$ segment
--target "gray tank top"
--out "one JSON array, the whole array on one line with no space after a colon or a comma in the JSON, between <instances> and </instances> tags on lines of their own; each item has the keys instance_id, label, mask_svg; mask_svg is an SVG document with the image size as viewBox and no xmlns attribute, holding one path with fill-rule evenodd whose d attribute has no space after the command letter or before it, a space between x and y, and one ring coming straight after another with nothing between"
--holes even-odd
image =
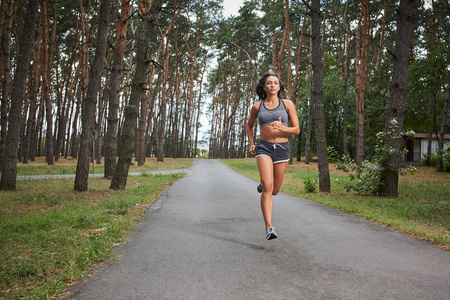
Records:
<instances>
[{"instance_id":1,"label":"gray tank top","mask_svg":"<svg viewBox=\"0 0 450 300\"><path fill-rule=\"evenodd\" d=\"M265 126L269 125L274 121L278 121L280 116L281 118L282 125L283 125L287 126L288 124L289 117L285 106L282 100L279 100L279 106L274 109L267 109L264 104L265 102L263 99L258 110L258 115L257 115L260 126Z\"/></svg>"}]
</instances>

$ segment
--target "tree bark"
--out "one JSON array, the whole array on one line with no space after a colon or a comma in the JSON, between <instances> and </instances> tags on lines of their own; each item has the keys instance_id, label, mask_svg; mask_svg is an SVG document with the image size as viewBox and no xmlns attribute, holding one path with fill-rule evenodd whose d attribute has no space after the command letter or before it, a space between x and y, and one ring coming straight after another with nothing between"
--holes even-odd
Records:
<instances>
[{"instance_id":1,"label":"tree bark","mask_svg":"<svg viewBox=\"0 0 450 300\"><path fill-rule=\"evenodd\" d=\"M11 70L11 40L12 24L13 4L13 0L8 0L5 14L6 16L6 22L5 32L3 38L3 75L1 95L1 125L0 148L0 171L4 165L5 159L5 151L7 130L8 118L8 100L10 84ZM1 10L0 14L4 15Z\"/></svg>"},{"instance_id":2,"label":"tree bark","mask_svg":"<svg viewBox=\"0 0 450 300\"><path fill-rule=\"evenodd\" d=\"M151 27L159 14L164 0L157 0L152 3L151 9L145 15L140 28L137 34L136 47L136 69L132 83L132 88L129 103L124 112L125 118L119 142L118 153L119 157L117 166L112 179L110 189L125 189L126 185L129 167L131 163L132 157L135 147L137 120L139 113L138 105L145 85L145 80L149 62L147 58L147 53L148 37Z\"/></svg>"},{"instance_id":3,"label":"tree bark","mask_svg":"<svg viewBox=\"0 0 450 300\"><path fill-rule=\"evenodd\" d=\"M311 144L312 130L314 119L314 107L312 91L313 91L312 84L313 79L312 78L312 65L313 65L311 52L312 54L312 39L310 36L310 54L308 76L308 82L310 93L310 98L307 104L308 108L308 117L306 133L305 142L305 164L309 164L310 163L311 155Z\"/></svg>"},{"instance_id":4,"label":"tree bark","mask_svg":"<svg viewBox=\"0 0 450 300\"><path fill-rule=\"evenodd\" d=\"M383 10L384 12L382 21L382 25L380 37L380 41L378 49L377 58L375 68L378 70L381 64L382 52L384 41L385 29L386 25L387 9L388 7L387 0L384 0L383 5Z\"/></svg>"},{"instance_id":5,"label":"tree bark","mask_svg":"<svg viewBox=\"0 0 450 300\"><path fill-rule=\"evenodd\" d=\"M189 55L189 59L191 64L190 69L190 76L189 80L190 84L189 89L189 94L187 98L187 108L185 116L186 116L185 123L186 121L185 134L185 138L183 150L183 157L190 157L189 152L190 146L191 132L191 128L190 124L191 120L191 114L193 99L194 84L195 74L195 67L200 43L202 18L198 16L197 21L197 27L196 32L195 47L193 51L190 48L186 39L186 45L188 49Z\"/></svg>"},{"instance_id":6,"label":"tree bark","mask_svg":"<svg viewBox=\"0 0 450 300\"><path fill-rule=\"evenodd\" d=\"M397 29L395 51L393 66L392 80L390 86L390 96L388 106L386 113L386 125L385 132L394 131L397 136L394 146L398 152L402 145L402 137L401 133L403 130L407 85L407 77L410 58L410 49L412 38L413 19L415 7L415 0L401 0L397 12L398 16L397 23ZM383 169L381 177L381 185L378 194L384 197L398 197L398 186L400 154L395 154L390 157L385 159L381 164ZM395 118L397 125L393 128L392 122Z\"/></svg>"},{"instance_id":7,"label":"tree bark","mask_svg":"<svg viewBox=\"0 0 450 300\"><path fill-rule=\"evenodd\" d=\"M297 37L297 45L295 59L295 74L293 88L293 93L292 100L296 105L298 98L298 85L301 72L300 69L300 63L302 51L303 40L305 28L306 28L307 10L306 10L303 16L303 21L302 26L299 37Z\"/></svg>"},{"instance_id":8,"label":"tree bark","mask_svg":"<svg viewBox=\"0 0 450 300\"><path fill-rule=\"evenodd\" d=\"M78 83L79 77L81 70L82 63L79 60L73 79L71 73L71 68L67 69L66 91L65 96L66 100L65 101L66 105L64 115L63 130L62 134L63 134L62 140L63 148L65 148L64 155L65 160L68 156L70 145L70 133L71 129L70 122L71 124L75 103L76 83ZM79 37L78 32L78 21L77 24L77 37ZM75 54L72 58L75 59ZM72 51L75 53L78 51ZM82 55L80 52L80 58Z\"/></svg>"},{"instance_id":9,"label":"tree bark","mask_svg":"<svg viewBox=\"0 0 450 300\"><path fill-rule=\"evenodd\" d=\"M42 84L43 94L45 103L46 111L46 119L47 123L46 136L46 161L48 165L54 165L54 160L53 153L54 155L53 142L53 124L52 103L50 97L50 87L48 69L49 71L49 54L48 39L49 33L48 26L47 9L47 5L46 1L41 1L41 16L42 38L42 64L41 68Z\"/></svg>"},{"instance_id":10,"label":"tree bark","mask_svg":"<svg viewBox=\"0 0 450 300\"><path fill-rule=\"evenodd\" d=\"M28 119L26 127L26 131L23 148L23 164L28 164L28 159L30 158L34 161L34 152L36 144L32 142L35 138L36 126L37 98L39 90L40 81L39 80L39 61L41 49L41 43L37 43L34 51L32 79L30 101ZM41 28L39 29L37 40L41 40L42 31Z\"/></svg>"},{"instance_id":11,"label":"tree bark","mask_svg":"<svg viewBox=\"0 0 450 300\"><path fill-rule=\"evenodd\" d=\"M79 141L78 126L78 121L81 109L82 97L82 91L81 87L79 87L77 92L77 96L76 107L74 117L72 124L73 132L72 130L71 143L71 156L74 158L78 158Z\"/></svg>"},{"instance_id":12,"label":"tree bark","mask_svg":"<svg viewBox=\"0 0 450 300\"><path fill-rule=\"evenodd\" d=\"M345 49L345 53L343 69L344 84L343 85L343 121L342 119L343 125L343 153L346 157L349 153L348 148L348 132L347 117L348 113L347 106L347 92L349 76L350 54L350 33L351 35L350 27L350 23L348 19L348 9L350 0L347 0L344 13L344 22L346 27L345 42L344 41Z\"/></svg>"},{"instance_id":13,"label":"tree bark","mask_svg":"<svg viewBox=\"0 0 450 300\"><path fill-rule=\"evenodd\" d=\"M322 64L322 57L320 39L320 0L312 0L311 11L312 17L312 21L311 25L312 29L312 52L313 84L312 101L315 106L314 113L315 111L316 127L316 139L318 158L319 180L319 190L322 192L330 192L330 179L328 161L325 124L323 97L323 87Z\"/></svg>"},{"instance_id":14,"label":"tree bark","mask_svg":"<svg viewBox=\"0 0 450 300\"><path fill-rule=\"evenodd\" d=\"M163 47L164 51L163 56L163 68L162 72L163 80L161 97L160 102L160 121L158 125L157 131L157 135L156 152L157 162L164 162L164 149L166 129L167 111L167 102L169 87L169 58L170 60L169 51L170 47L169 42L171 34L172 28L176 22L177 14L177 10L175 10L173 14L171 23L168 26L165 33L162 35ZM176 8L176 0L174 5Z\"/></svg>"},{"instance_id":15,"label":"tree bark","mask_svg":"<svg viewBox=\"0 0 450 300\"><path fill-rule=\"evenodd\" d=\"M178 48L178 26L175 26L174 31L174 49L176 60L175 67L175 71L174 78L175 76L174 91L174 97L172 97L173 101L175 102L172 108L174 111L174 113L170 115L173 117L173 121L172 132L170 139L168 153L169 157L176 158L178 155L178 140L179 116L180 94L180 88L179 90L180 82L180 78L179 69L181 58Z\"/></svg>"},{"instance_id":16,"label":"tree bark","mask_svg":"<svg viewBox=\"0 0 450 300\"><path fill-rule=\"evenodd\" d=\"M157 135L156 152L157 162L164 162L164 149L166 128L167 112L167 100L169 88L168 84L169 70L169 63L170 55L169 48L170 50L169 41L172 27L175 22L177 14L174 10L172 21L167 28L165 33L162 37L163 42L165 40L164 46L164 50L163 59L164 63L162 72L163 80L161 97L160 102L160 119L157 130Z\"/></svg>"},{"instance_id":17,"label":"tree bark","mask_svg":"<svg viewBox=\"0 0 450 300\"><path fill-rule=\"evenodd\" d=\"M74 185L74 189L78 191L86 191L88 187L89 163L89 159L92 147L92 137L95 119L95 110L100 87L106 53L109 20L111 7L111 0L102 0L100 7L100 17L97 36L96 51L91 71L86 97L83 102L82 115L82 130L80 142L80 150L78 158L76 176Z\"/></svg>"},{"instance_id":18,"label":"tree bark","mask_svg":"<svg viewBox=\"0 0 450 300\"><path fill-rule=\"evenodd\" d=\"M365 95L366 64L367 60L368 46L369 16L369 0L361 0L361 19L363 20L362 41L360 58L359 65L359 71L357 75L359 77L357 83L357 110L358 114L357 135L357 151L356 162L359 166L364 159L365 155L364 125ZM358 29L359 32L359 26Z\"/></svg>"},{"instance_id":19,"label":"tree bark","mask_svg":"<svg viewBox=\"0 0 450 300\"><path fill-rule=\"evenodd\" d=\"M443 151L445 134L445 130L447 122L449 106L450 102L450 72L448 75L448 79L446 97L444 101L444 103L442 115L441 127L439 132L438 143L438 163L437 170L440 171L444 171L444 167L442 151Z\"/></svg>"},{"instance_id":20,"label":"tree bark","mask_svg":"<svg viewBox=\"0 0 450 300\"><path fill-rule=\"evenodd\" d=\"M52 11L52 15L51 17L53 22L51 32L50 31L50 17L46 18L48 23L47 27L49 31L48 58L47 71L48 81L50 84L49 88L49 92L51 91L52 73L53 60L54 54L54 50L58 48L57 45L55 48L56 38L56 34L57 28L56 26L58 21L55 6L55 0L45 0L50 4ZM52 157L52 164L54 163L53 159L56 160L59 158L61 149L55 148L58 126L58 113L57 116L54 128L51 129L55 131L52 135L52 139L51 143L53 148L49 152ZM61 103L61 95L58 84L59 78L59 67L57 63L54 69L55 69L56 84L55 88L56 100L57 105L60 107Z\"/></svg>"},{"instance_id":21,"label":"tree bark","mask_svg":"<svg viewBox=\"0 0 450 300\"><path fill-rule=\"evenodd\" d=\"M200 86L199 91L197 106L196 126L195 136L194 147L194 157L198 156L197 155L198 138L200 122L199 122L201 111L202 88L203 84L204 77L206 70L206 57L205 57L203 65L203 69L201 73L201 77L199 85Z\"/></svg>"},{"instance_id":22,"label":"tree bark","mask_svg":"<svg viewBox=\"0 0 450 300\"><path fill-rule=\"evenodd\" d=\"M120 79L122 72L122 63L124 55L127 30L128 19L130 15L131 5L129 0L122 0L121 7L121 12L117 24L116 42L115 44L113 56L113 61L110 78L108 115L107 128L105 138L105 161L104 176L109 177L113 176L116 167L118 123L118 119L120 91Z\"/></svg>"},{"instance_id":23,"label":"tree bark","mask_svg":"<svg viewBox=\"0 0 450 300\"><path fill-rule=\"evenodd\" d=\"M284 31L282 40L279 52L277 58L277 73L281 78L283 66L283 57L284 51L289 41L290 30L289 27L289 0L285 0L285 6L284 4L285 10L285 18ZM291 84L292 83L288 82L288 87L289 98L292 99L292 89L289 89L290 86L291 88ZM288 52L288 57L290 57L290 52ZM289 63L288 66L289 68Z\"/></svg>"},{"instance_id":24,"label":"tree bark","mask_svg":"<svg viewBox=\"0 0 450 300\"><path fill-rule=\"evenodd\" d=\"M24 22L23 30L19 38L19 41L22 49L17 60L17 66L14 84L11 95L11 106L10 110L8 131L6 139L6 143L3 168L0 183L0 190L16 190L17 160L17 149L19 140L23 101L25 93L30 61L35 38L34 34L29 34L35 32L38 11L40 0L30 0L27 6L27 10Z\"/></svg>"}]
</instances>

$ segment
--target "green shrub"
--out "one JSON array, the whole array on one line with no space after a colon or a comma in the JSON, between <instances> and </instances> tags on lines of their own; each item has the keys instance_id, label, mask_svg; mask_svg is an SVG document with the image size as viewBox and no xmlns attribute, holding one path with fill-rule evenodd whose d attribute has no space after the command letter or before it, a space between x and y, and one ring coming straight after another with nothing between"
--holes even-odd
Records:
<instances>
[{"instance_id":1,"label":"green shrub","mask_svg":"<svg viewBox=\"0 0 450 300\"><path fill-rule=\"evenodd\" d=\"M310 178L312 177L306 176L304 178L303 176L303 181L306 193L312 193L316 191L316 186L319 180L315 179Z\"/></svg>"},{"instance_id":2,"label":"green shrub","mask_svg":"<svg viewBox=\"0 0 450 300\"><path fill-rule=\"evenodd\" d=\"M328 151L329 157L337 164L337 169L349 174L350 182L345 185L346 191L355 191L359 194L377 195L382 184L381 177L383 173L383 162L388 162L393 157L402 153L405 153L406 149L396 149L396 141L402 137L405 133L396 133L396 129L398 125L396 118L390 121L390 129L386 132L380 132L376 134L376 139L375 154L371 161L365 160L358 166L353 159L348 156L344 156L340 157L333 147L328 147ZM414 172L416 171L415 167L410 167L406 170L399 168L398 170L400 175L404 175L408 172ZM412 131L407 134L414 134Z\"/></svg>"},{"instance_id":3,"label":"green shrub","mask_svg":"<svg viewBox=\"0 0 450 300\"><path fill-rule=\"evenodd\" d=\"M436 154L427 154L421 158L421 165L429 167L437 167L438 159L438 155Z\"/></svg>"},{"instance_id":4,"label":"green shrub","mask_svg":"<svg viewBox=\"0 0 450 300\"><path fill-rule=\"evenodd\" d=\"M442 153L443 159L443 169L442 171L446 172L450 172L450 146L443 150L443 155Z\"/></svg>"}]
</instances>

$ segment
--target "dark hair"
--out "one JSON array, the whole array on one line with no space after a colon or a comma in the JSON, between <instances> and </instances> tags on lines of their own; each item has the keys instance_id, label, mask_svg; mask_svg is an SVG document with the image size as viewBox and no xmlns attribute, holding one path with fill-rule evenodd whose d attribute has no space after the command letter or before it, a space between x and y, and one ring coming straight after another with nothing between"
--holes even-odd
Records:
<instances>
[{"instance_id":1,"label":"dark hair","mask_svg":"<svg viewBox=\"0 0 450 300\"><path fill-rule=\"evenodd\" d=\"M267 98L267 95L264 89L265 83L268 77L273 76L277 77L279 81L280 87L280 89L277 94L279 99L285 99L286 97L285 92L285 88L283 84L279 75L275 73L266 73L260 80L256 88L256 92L259 97L260 100L263 100Z\"/></svg>"}]
</instances>

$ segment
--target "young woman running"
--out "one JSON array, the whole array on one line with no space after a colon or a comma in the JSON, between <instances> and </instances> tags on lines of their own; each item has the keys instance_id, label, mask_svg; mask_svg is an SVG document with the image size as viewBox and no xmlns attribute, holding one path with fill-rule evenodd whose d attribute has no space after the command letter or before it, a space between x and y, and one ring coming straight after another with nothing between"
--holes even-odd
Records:
<instances>
[{"instance_id":1,"label":"young woman running","mask_svg":"<svg viewBox=\"0 0 450 300\"><path fill-rule=\"evenodd\" d=\"M257 163L260 175L261 181L257 189L261 193L261 207L266 229L266 239L270 240L278 237L277 236L272 225L272 214L273 208L272 195L277 195L280 190L284 176L290 157L290 149L288 139L288 134L299 134L299 124L295 106L292 101L285 99L285 89L281 82L280 77L276 74L265 74L260 80L256 88L256 92L260 100L252 106L246 130L250 146L250 155L256 155ZM260 127L260 142L255 147L253 129L257 119Z\"/></svg>"}]
</instances>

